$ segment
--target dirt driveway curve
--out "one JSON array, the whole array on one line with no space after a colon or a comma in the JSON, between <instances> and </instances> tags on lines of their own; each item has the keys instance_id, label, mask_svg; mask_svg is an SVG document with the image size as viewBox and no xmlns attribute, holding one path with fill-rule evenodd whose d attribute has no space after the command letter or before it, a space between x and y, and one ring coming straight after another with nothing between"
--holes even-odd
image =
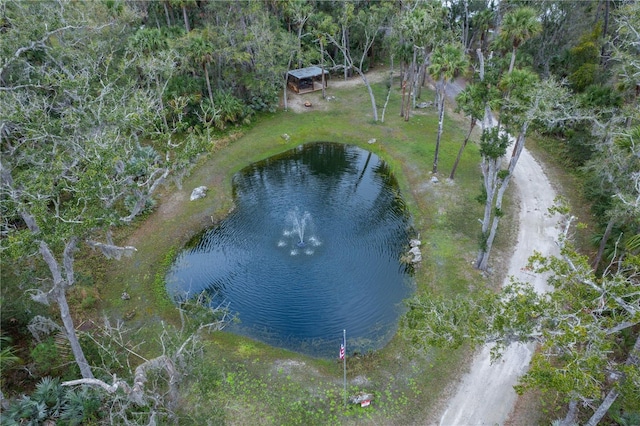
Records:
<instances>
[{"instance_id":1,"label":"dirt driveway curve","mask_svg":"<svg viewBox=\"0 0 640 426\"><path fill-rule=\"evenodd\" d=\"M511 344L500 359L492 365L490 361L490 346L485 346L476 354L470 366L470 370L462 376L452 397L445 404L439 422L440 426L504 425L513 410L518 397L513 388L520 376L526 372L534 349L533 344ZM520 156L512 181L520 200L520 206L518 240L509 263L508 275L503 284L508 284L511 276L520 281L531 283L539 293L548 290L545 277L533 274L525 269L528 258L535 250L545 255L560 255L556 241L559 234L557 215L551 218L547 209L553 205L556 194L540 165L525 148Z\"/></svg>"}]
</instances>

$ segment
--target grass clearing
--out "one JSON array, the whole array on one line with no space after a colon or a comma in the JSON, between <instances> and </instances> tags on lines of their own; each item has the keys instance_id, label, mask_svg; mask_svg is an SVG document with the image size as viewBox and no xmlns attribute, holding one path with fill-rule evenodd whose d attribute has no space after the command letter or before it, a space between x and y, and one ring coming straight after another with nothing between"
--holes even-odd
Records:
<instances>
[{"instance_id":1,"label":"grass clearing","mask_svg":"<svg viewBox=\"0 0 640 426\"><path fill-rule=\"evenodd\" d=\"M464 293L481 286L496 285L498 276L481 274L471 266L477 252L481 205L475 200L481 184L478 148L471 142L466 149L453 182L446 180L468 125L464 119L447 117L441 146L438 183L430 181L438 120L435 109L418 110L408 123L399 116L400 94L395 84L383 123L373 123L369 96L363 86L331 90L331 82L327 94L336 98L330 101L321 100L319 93L310 95L315 107L305 112L284 111L260 116L249 126L241 128L215 151L201 158L179 188L168 186L161 195L155 210L132 226L118 231L117 241L135 246L138 251L130 258L111 262L91 253L78 259L78 271L91 276L93 270L100 272L92 281L99 294L82 312L98 321L103 314L113 319L123 319L141 343L138 352L145 356L159 355L160 346L158 339L162 322L179 323L177 311L166 298L161 281L176 253L195 235L207 227L215 226L233 207L231 180L233 174L251 163L312 141L333 141L356 145L373 152L388 162L397 179L416 231L421 238L424 262L414 272L418 292ZM195 424L402 424L425 423L434 408L445 396L450 382L464 370L469 351L465 348L454 351L432 350L428 353L417 353L403 337L400 331L386 347L374 353L348 355L348 394L362 391L374 394L372 407L343 406L342 365L337 362L307 357L224 332L212 334L203 342L203 357L181 384L181 416ZM209 188L207 198L189 202L191 189L204 184ZM386 98L386 83L376 83L374 87L379 103ZM509 239L498 238L494 260L508 247ZM500 226L508 230L512 215L506 214ZM433 93L423 90L423 99L432 99ZM121 294L126 291L132 298L123 301Z\"/></svg>"}]
</instances>

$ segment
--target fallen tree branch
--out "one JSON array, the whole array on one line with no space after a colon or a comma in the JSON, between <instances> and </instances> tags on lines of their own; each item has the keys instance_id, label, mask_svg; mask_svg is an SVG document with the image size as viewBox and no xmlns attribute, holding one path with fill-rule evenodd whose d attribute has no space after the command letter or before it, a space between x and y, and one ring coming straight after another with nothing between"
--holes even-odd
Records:
<instances>
[{"instance_id":1,"label":"fallen tree branch","mask_svg":"<svg viewBox=\"0 0 640 426\"><path fill-rule=\"evenodd\" d=\"M61 386L68 386L87 385L101 388L111 394L115 393L118 389L122 389L126 393L129 400L139 406L143 406L147 405L146 399L144 395L148 372L154 370L164 369L167 373L169 379L170 397L173 402L177 399L177 371L173 362L169 357L165 355L160 356L144 362L137 367L134 375L133 386L130 386L126 381L120 380L114 375L114 383L110 385L101 380L93 378L86 378L63 382Z\"/></svg>"}]
</instances>

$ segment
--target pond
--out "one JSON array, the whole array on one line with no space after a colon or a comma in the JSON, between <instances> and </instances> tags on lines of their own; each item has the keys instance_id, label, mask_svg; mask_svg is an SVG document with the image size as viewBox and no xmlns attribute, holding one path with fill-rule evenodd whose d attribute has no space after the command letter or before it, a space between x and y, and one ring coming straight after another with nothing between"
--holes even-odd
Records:
<instances>
[{"instance_id":1,"label":"pond","mask_svg":"<svg viewBox=\"0 0 640 426\"><path fill-rule=\"evenodd\" d=\"M176 301L206 292L213 297L213 304L225 303L236 319L225 329L275 346L320 358L337 358L344 329L347 333L347 353L364 352L383 348L395 334L399 317L404 312L403 301L414 289L410 266L400 260L407 251L412 228L398 185L387 164L374 154L355 146L326 142L304 144L284 153L250 165L233 176L235 208L222 222L198 236L179 253L167 276L167 290Z\"/></svg>"}]
</instances>

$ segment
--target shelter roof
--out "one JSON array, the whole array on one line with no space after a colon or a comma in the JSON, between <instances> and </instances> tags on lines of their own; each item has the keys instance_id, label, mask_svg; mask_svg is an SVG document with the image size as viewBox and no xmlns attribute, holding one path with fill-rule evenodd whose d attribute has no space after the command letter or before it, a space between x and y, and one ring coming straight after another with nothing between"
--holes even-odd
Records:
<instances>
[{"instance_id":1,"label":"shelter roof","mask_svg":"<svg viewBox=\"0 0 640 426\"><path fill-rule=\"evenodd\" d=\"M299 79L311 78L322 75L323 71L320 67L316 66L312 66L310 67L297 69L295 70L290 70L287 74ZM328 71L324 70L324 74L328 74Z\"/></svg>"}]
</instances>

